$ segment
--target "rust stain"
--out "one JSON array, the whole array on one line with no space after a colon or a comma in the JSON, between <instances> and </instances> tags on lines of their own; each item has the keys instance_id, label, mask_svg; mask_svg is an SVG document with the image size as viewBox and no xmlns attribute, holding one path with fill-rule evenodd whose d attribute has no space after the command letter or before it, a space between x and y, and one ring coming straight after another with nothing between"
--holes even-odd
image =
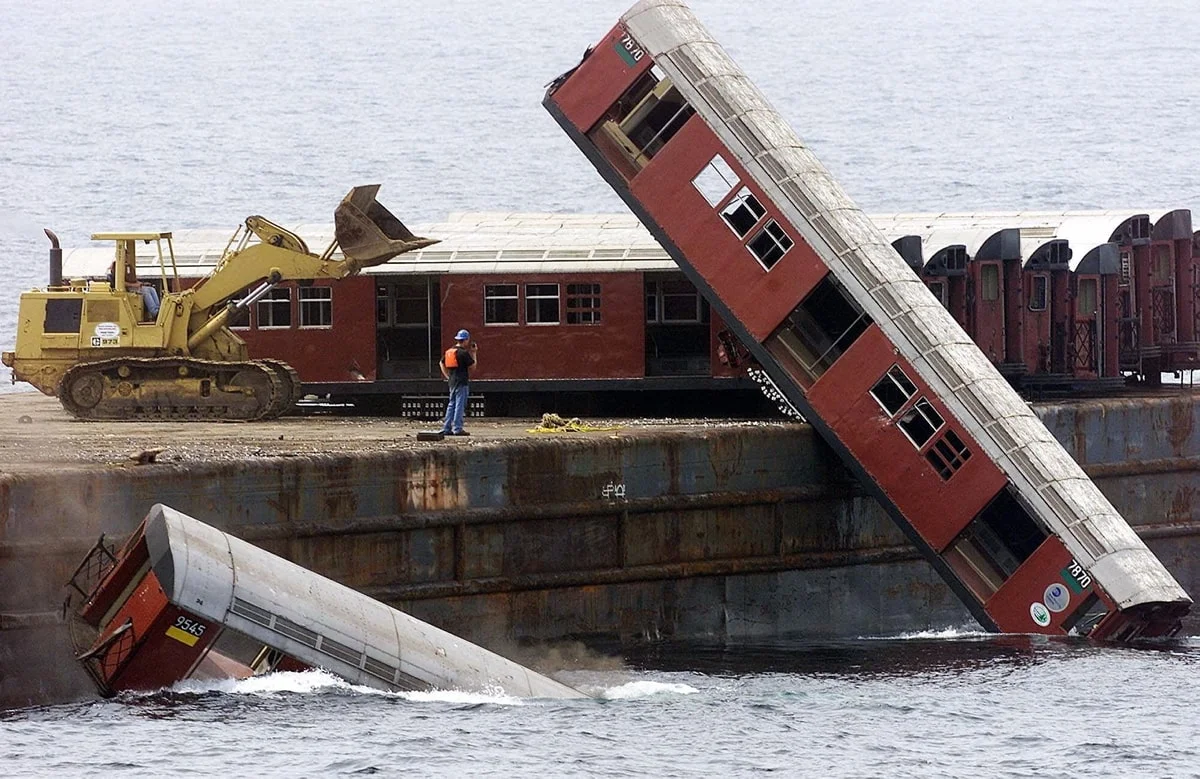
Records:
<instances>
[{"instance_id":1,"label":"rust stain","mask_svg":"<svg viewBox=\"0 0 1200 779\"><path fill-rule=\"evenodd\" d=\"M1086 420L1086 415L1077 409L1073 414L1073 429L1072 444L1074 457L1077 463L1082 466L1087 463L1087 442L1088 438Z\"/></svg>"},{"instance_id":2,"label":"rust stain","mask_svg":"<svg viewBox=\"0 0 1200 779\"><path fill-rule=\"evenodd\" d=\"M714 476L715 487L719 489L724 487L729 483L730 479L741 471L744 452L745 437L739 434L732 434L718 432L708 438L709 445L708 455Z\"/></svg>"},{"instance_id":3,"label":"rust stain","mask_svg":"<svg viewBox=\"0 0 1200 779\"><path fill-rule=\"evenodd\" d=\"M1193 405L1180 399L1173 399L1170 404L1170 424L1167 431L1172 450L1175 456L1183 456L1187 444L1193 435L1195 420Z\"/></svg>"},{"instance_id":4,"label":"rust stain","mask_svg":"<svg viewBox=\"0 0 1200 779\"><path fill-rule=\"evenodd\" d=\"M1188 485L1183 485L1175 493L1167 515L1168 522L1175 524L1188 522L1192 521L1193 508L1193 502L1197 489Z\"/></svg>"}]
</instances>

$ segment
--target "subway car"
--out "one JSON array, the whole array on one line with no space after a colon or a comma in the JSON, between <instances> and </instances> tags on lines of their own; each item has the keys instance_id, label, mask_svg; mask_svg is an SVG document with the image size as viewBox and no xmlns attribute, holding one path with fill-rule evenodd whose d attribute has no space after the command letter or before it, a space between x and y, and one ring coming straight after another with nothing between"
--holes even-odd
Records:
<instances>
[{"instance_id":1,"label":"subway car","mask_svg":"<svg viewBox=\"0 0 1200 779\"><path fill-rule=\"evenodd\" d=\"M437 364L452 335L464 327L480 345L479 364L472 372L472 413L534 415L549 411L574 414L760 415L773 409L753 380L727 356L737 351L723 323L667 253L631 215L462 213L419 227L441 242L341 281L281 285L251 307L234 328L257 356L272 356L290 363L299 373L309 394L374 410L438 417L444 410L445 386ZM186 284L202 279L219 261L229 236L218 230L174 231L175 259ZM65 252L64 267L68 277L103 276L110 258L103 250L86 247ZM293 229L315 245L332 239L332 225L297 225Z\"/></svg>"},{"instance_id":2,"label":"subway car","mask_svg":"<svg viewBox=\"0 0 1200 779\"><path fill-rule=\"evenodd\" d=\"M1115 640L1175 634L1192 601L1045 427L871 220L859 210L801 140L682 1L644 0L631 8L576 66L550 82L543 106L684 271L777 387L841 456L987 630L1084 635Z\"/></svg>"},{"instance_id":3,"label":"subway car","mask_svg":"<svg viewBox=\"0 0 1200 779\"><path fill-rule=\"evenodd\" d=\"M1102 211L876 215L872 219L992 362L1021 389L1035 395L1046 392L1104 392L1134 382L1156 387L1164 373L1182 374L1200 368L1197 300L1200 296L1200 255L1196 252L1190 209L1144 212L1129 209Z\"/></svg>"}]
</instances>

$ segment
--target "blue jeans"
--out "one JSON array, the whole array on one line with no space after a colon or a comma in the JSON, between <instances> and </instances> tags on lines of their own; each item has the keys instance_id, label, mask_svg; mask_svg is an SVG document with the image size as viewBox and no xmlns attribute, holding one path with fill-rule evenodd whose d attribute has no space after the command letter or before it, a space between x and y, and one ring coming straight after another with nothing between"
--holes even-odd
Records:
<instances>
[{"instance_id":1,"label":"blue jeans","mask_svg":"<svg viewBox=\"0 0 1200 779\"><path fill-rule=\"evenodd\" d=\"M140 292L143 299L145 310L148 317L156 317L160 308L160 300L156 288L148 284L141 286Z\"/></svg>"},{"instance_id":2,"label":"blue jeans","mask_svg":"<svg viewBox=\"0 0 1200 779\"><path fill-rule=\"evenodd\" d=\"M463 432L464 419L469 393L469 384L464 383L450 389L448 404L442 430L444 434L459 433Z\"/></svg>"}]
</instances>

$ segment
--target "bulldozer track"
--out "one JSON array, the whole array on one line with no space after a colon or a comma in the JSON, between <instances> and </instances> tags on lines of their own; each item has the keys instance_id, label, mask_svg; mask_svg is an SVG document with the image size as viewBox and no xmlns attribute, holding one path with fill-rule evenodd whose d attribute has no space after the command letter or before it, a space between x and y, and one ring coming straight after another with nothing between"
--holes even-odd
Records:
<instances>
[{"instance_id":1,"label":"bulldozer track","mask_svg":"<svg viewBox=\"0 0 1200 779\"><path fill-rule=\"evenodd\" d=\"M127 421L168 420L256 421L275 418L290 410L300 395L299 377L291 367L279 360L217 361L181 357L123 358L77 364L65 373L58 386L58 397L64 408L78 419Z\"/></svg>"},{"instance_id":2,"label":"bulldozer track","mask_svg":"<svg viewBox=\"0 0 1200 779\"><path fill-rule=\"evenodd\" d=\"M283 407L270 417L280 416L294 410L298 401L304 396L300 377L297 371L284 361L270 358L264 358L257 361L265 364L273 368L284 384L286 391L282 399Z\"/></svg>"}]
</instances>

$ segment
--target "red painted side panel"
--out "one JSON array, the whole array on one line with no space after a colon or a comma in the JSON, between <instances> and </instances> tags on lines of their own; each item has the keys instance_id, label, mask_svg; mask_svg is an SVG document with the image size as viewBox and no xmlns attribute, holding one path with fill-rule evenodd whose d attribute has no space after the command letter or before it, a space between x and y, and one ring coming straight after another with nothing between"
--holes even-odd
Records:
<instances>
[{"instance_id":1,"label":"red painted side panel","mask_svg":"<svg viewBox=\"0 0 1200 779\"><path fill-rule=\"evenodd\" d=\"M1062 573L1072 562L1073 557L1057 537L1051 535L1042 544L991 597L985 605L989 613L1005 632L1023 632L1062 635L1061 625L1076 609L1091 590L1076 594L1069 585L1069 576ZM1034 604L1046 605L1047 588L1056 584L1066 586L1068 602L1061 611L1049 611L1050 623L1045 626L1038 626L1030 612Z\"/></svg>"},{"instance_id":2,"label":"red painted side panel","mask_svg":"<svg viewBox=\"0 0 1200 779\"><path fill-rule=\"evenodd\" d=\"M446 339L440 350L450 348L454 333L465 327L479 344L479 367L470 374L476 379L635 378L645 375L645 303L642 273L617 274L521 275L448 275L441 278L442 333ZM566 287L573 283L596 283L601 285L600 324L566 324ZM518 284L519 323L484 325L484 287L489 284ZM526 284L559 284L559 324L527 324Z\"/></svg>"},{"instance_id":3,"label":"red painted side panel","mask_svg":"<svg viewBox=\"0 0 1200 779\"><path fill-rule=\"evenodd\" d=\"M1103 277L1099 288L1102 292L1101 300L1097 304L1101 311L1102 327L1100 339L1104 355L1103 374L1106 378L1120 375L1119 351L1120 313L1119 303L1120 299L1119 274L1111 274Z\"/></svg>"},{"instance_id":4,"label":"red painted side panel","mask_svg":"<svg viewBox=\"0 0 1200 779\"><path fill-rule=\"evenodd\" d=\"M1005 333L1006 311L1005 279L1000 262L969 262L968 267L974 287L974 298L970 313L970 320L972 324L968 331L986 357L996 365L1003 361L1005 352ZM998 289L995 298L991 300L985 300L982 278L984 268L989 266L996 268Z\"/></svg>"},{"instance_id":5,"label":"red painted side panel","mask_svg":"<svg viewBox=\"0 0 1200 779\"><path fill-rule=\"evenodd\" d=\"M1194 289L1200 274L1200 258L1196 257L1195 248L1192 240L1183 239L1174 241L1173 253L1175 266L1177 329L1179 343L1195 342L1200 336L1196 331L1197 320L1196 303L1200 290Z\"/></svg>"},{"instance_id":6,"label":"red painted side panel","mask_svg":"<svg viewBox=\"0 0 1200 779\"><path fill-rule=\"evenodd\" d=\"M633 82L652 65L649 55L638 55L636 48L631 50L622 43L625 33L623 25L618 24L601 41L579 66L575 74L555 92L553 98L565 115L580 131L587 132L599 120ZM628 64L633 57L638 57L635 65Z\"/></svg>"},{"instance_id":7,"label":"red painted side panel","mask_svg":"<svg viewBox=\"0 0 1200 779\"><path fill-rule=\"evenodd\" d=\"M768 273L763 267L691 182L724 146L698 116L693 116L674 137L631 182L632 192L734 314L759 342L766 339L812 287L824 277L829 269L803 241L798 231L786 221L732 157L725 153L725 159L766 209L766 215L747 237L752 237L767 219L775 219L795 243Z\"/></svg>"},{"instance_id":8,"label":"red painted side panel","mask_svg":"<svg viewBox=\"0 0 1200 779\"><path fill-rule=\"evenodd\" d=\"M1023 321L1023 360L1029 373L1049 373L1051 334L1051 295L1048 274L1043 270L1036 271L1023 271L1022 276L1022 286L1024 293L1021 297L1020 314ZM1030 302L1035 283L1034 279L1039 276L1047 277L1047 307L1040 311L1030 310Z\"/></svg>"},{"instance_id":9,"label":"red painted side panel","mask_svg":"<svg viewBox=\"0 0 1200 779\"><path fill-rule=\"evenodd\" d=\"M872 325L810 389L807 398L851 453L873 476L923 538L936 550L943 550L1006 483L1005 477L910 367L876 326ZM868 392L892 365L899 364L918 390L914 397L925 397L947 423L919 450ZM948 480L943 480L925 458L925 453L949 429L953 430L973 454Z\"/></svg>"},{"instance_id":10,"label":"red painted side panel","mask_svg":"<svg viewBox=\"0 0 1200 779\"><path fill-rule=\"evenodd\" d=\"M1150 244L1132 246L1132 275L1139 321L1138 340L1142 349L1156 344L1155 335L1153 303L1151 289L1153 285L1151 271L1151 259Z\"/></svg>"},{"instance_id":11,"label":"red painted side panel","mask_svg":"<svg viewBox=\"0 0 1200 779\"><path fill-rule=\"evenodd\" d=\"M1001 277L1002 289L1001 298L1004 312L1003 327L1003 342L1002 361L1011 364L1019 364L1023 362L1023 320L1020 315L1022 298L1021 289L1022 268L1020 260L1007 260L1002 263ZM979 340L975 333L969 329L968 331L978 345Z\"/></svg>"},{"instance_id":12,"label":"red painted side panel","mask_svg":"<svg viewBox=\"0 0 1200 779\"><path fill-rule=\"evenodd\" d=\"M372 380L376 377L376 329L375 280L369 276L357 276L333 282L315 282L319 286L332 286L332 328L299 327L298 294L293 286L291 327L276 329L238 329L234 331L247 342L251 357L271 357L283 360L296 369L304 382L338 382Z\"/></svg>"},{"instance_id":13,"label":"red painted side panel","mask_svg":"<svg viewBox=\"0 0 1200 779\"><path fill-rule=\"evenodd\" d=\"M112 690L151 690L172 684L185 676L219 632L219 626L190 618L193 622L204 626L180 637L197 639L191 644L174 637L167 632L184 612L169 603L155 574L149 571L111 620L102 637L131 620L132 641L119 639L111 645L103 663L104 676Z\"/></svg>"}]
</instances>

